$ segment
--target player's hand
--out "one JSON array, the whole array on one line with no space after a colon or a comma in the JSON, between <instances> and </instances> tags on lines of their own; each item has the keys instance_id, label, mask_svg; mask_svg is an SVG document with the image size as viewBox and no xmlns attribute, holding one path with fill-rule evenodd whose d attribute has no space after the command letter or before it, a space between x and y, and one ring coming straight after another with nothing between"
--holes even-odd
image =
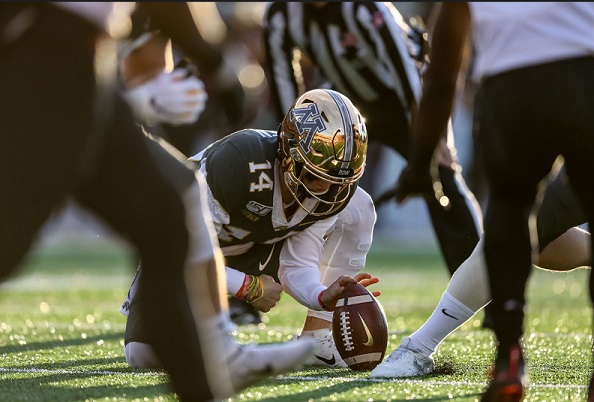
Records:
<instances>
[{"instance_id":1,"label":"player's hand","mask_svg":"<svg viewBox=\"0 0 594 402\"><path fill-rule=\"evenodd\" d=\"M448 198L443 192L442 184L436 174L432 176L430 167L416 167L412 165L407 165L403 170L394 189L389 190L383 194L374 201L376 208L385 202L394 198L398 204L402 203L410 197L417 196L428 198L434 198L445 208L449 208L450 203Z\"/></svg>"},{"instance_id":2,"label":"player's hand","mask_svg":"<svg viewBox=\"0 0 594 402\"><path fill-rule=\"evenodd\" d=\"M400 203L410 196L420 194L427 195L432 189L431 185L432 181L431 176L428 170L414 169L408 164L401 173L394 188L387 191L374 200L375 207L377 208L384 203L393 199Z\"/></svg>"},{"instance_id":3,"label":"player's hand","mask_svg":"<svg viewBox=\"0 0 594 402\"><path fill-rule=\"evenodd\" d=\"M136 117L140 122L152 125L159 123L167 123L175 125L190 124L196 122L204 109L208 98L203 82L184 68L178 68L170 73L162 72L154 78L126 91L125 96L135 113Z\"/></svg>"},{"instance_id":4,"label":"player's hand","mask_svg":"<svg viewBox=\"0 0 594 402\"><path fill-rule=\"evenodd\" d=\"M379 278L375 277L368 273L360 273L355 276L355 279L358 283L367 288L369 286L379 282ZM373 291L369 292L371 293L376 297L380 296L382 292L378 291Z\"/></svg>"},{"instance_id":5,"label":"player's hand","mask_svg":"<svg viewBox=\"0 0 594 402\"><path fill-rule=\"evenodd\" d=\"M273 278L268 275L264 274L259 277L262 283L263 295L262 297L250 303L260 311L265 312L269 312L271 308L275 307L277 303L280 299L283 288L279 283L275 282Z\"/></svg>"},{"instance_id":6,"label":"player's hand","mask_svg":"<svg viewBox=\"0 0 594 402\"><path fill-rule=\"evenodd\" d=\"M337 279L325 290L321 293L320 300L329 311L334 309L340 295L349 284L360 283L361 285L366 287L372 284L379 282L379 278L374 278L370 273L360 273L353 277L346 275L341 276ZM375 296L379 296L381 292L371 292Z\"/></svg>"},{"instance_id":7,"label":"player's hand","mask_svg":"<svg viewBox=\"0 0 594 402\"><path fill-rule=\"evenodd\" d=\"M416 168L408 164L403 170L397 182L394 193L394 197L398 203L405 201L410 196L421 196L425 197L429 196L433 196L433 180L431 175L429 169Z\"/></svg>"}]
</instances>

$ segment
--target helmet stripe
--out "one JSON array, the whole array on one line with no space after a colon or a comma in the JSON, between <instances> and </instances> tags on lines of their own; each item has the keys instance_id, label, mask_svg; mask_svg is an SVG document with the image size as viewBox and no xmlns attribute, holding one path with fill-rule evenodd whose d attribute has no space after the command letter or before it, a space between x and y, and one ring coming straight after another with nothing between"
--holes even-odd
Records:
<instances>
[{"instance_id":1,"label":"helmet stripe","mask_svg":"<svg viewBox=\"0 0 594 402\"><path fill-rule=\"evenodd\" d=\"M353 159L354 155L354 142L353 123L351 118L351 114L346 104L340 95L331 91L326 91L335 101L340 111L343 126L345 130L345 145L343 161L341 165L342 168L349 168L349 162Z\"/></svg>"}]
</instances>

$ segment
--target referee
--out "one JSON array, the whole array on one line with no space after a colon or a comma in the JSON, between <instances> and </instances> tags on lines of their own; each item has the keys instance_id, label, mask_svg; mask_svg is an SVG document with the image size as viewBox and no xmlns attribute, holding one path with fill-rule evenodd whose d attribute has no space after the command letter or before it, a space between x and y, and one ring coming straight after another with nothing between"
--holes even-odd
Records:
<instances>
[{"instance_id":1,"label":"referee","mask_svg":"<svg viewBox=\"0 0 594 402\"><path fill-rule=\"evenodd\" d=\"M271 2L267 7L263 22L266 59L273 99L280 117L289 109L293 100L306 90L299 60L301 54L305 55L311 62L323 81L315 85L331 87L349 97L365 117L370 141L378 141L391 147L408 160L409 154L409 132L412 115L416 111L421 92L421 69L423 62L424 47L423 32L406 24L401 16L390 2ZM450 274L470 255L482 231L482 218L478 204L463 180L453 146L453 132L449 128L440 143L438 171L444 194L449 198L450 208L444 209L435 198L427 198L426 202L434 229Z\"/></svg>"}]
</instances>

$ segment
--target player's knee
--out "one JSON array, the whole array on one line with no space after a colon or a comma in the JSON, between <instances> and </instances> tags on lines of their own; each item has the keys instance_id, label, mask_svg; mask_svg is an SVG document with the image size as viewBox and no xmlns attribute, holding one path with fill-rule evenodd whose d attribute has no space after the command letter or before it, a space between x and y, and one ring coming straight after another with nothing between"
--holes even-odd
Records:
<instances>
[{"instance_id":1,"label":"player's knee","mask_svg":"<svg viewBox=\"0 0 594 402\"><path fill-rule=\"evenodd\" d=\"M147 344L139 342L130 342L124 346L124 353L128 364L131 368L152 369L161 368L161 364L156 354L151 346Z\"/></svg>"}]
</instances>

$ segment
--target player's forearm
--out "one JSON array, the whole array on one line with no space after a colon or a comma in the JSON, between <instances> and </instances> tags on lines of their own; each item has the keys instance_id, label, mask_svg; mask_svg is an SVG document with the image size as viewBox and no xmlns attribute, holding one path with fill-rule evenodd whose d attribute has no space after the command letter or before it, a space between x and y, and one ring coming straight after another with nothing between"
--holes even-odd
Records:
<instances>
[{"instance_id":1,"label":"player's forearm","mask_svg":"<svg viewBox=\"0 0 594 402\"><path fill-rule=\"evenodd\" d=\"M458 78L462 63L465 62L464 55L465 43L469 27L466 17L467 10L465 5L457 5L446 4L442 8L436 23L431 43L430 62L424 77L422 98L419 105L418 112L414 120L412 134L416 148L412 156L413 162L421 165L430 161L436 146L446 129L451 114L457 86Z\"/></svg>"},{"instance_id":2,"label":"player's forearm","mask_svg":"<svg viewBox=\"0 0 594 402\"><path fill-rule=\"evenodd\" d=\"M231 295L236 295L242 286L246 275L244 273L229 267L225 267L226 274L227 292Z\"/></svg>"},{"instance_id":3,"label":"player's forearm","mask_svg":"<svg viewBox=\"0 0 594 402\"><path fill-rule=\"evenodd\" d=\"M314 310L321 311L325 309L320 304L318 298L321 292L325 290L326 286L322 285L320 272L318 268L289 268L283 267L281 262L281 267L279 270L279 278L285 292L292 296L296 301L305 306Z\"/></svg>"}]
</instances>

